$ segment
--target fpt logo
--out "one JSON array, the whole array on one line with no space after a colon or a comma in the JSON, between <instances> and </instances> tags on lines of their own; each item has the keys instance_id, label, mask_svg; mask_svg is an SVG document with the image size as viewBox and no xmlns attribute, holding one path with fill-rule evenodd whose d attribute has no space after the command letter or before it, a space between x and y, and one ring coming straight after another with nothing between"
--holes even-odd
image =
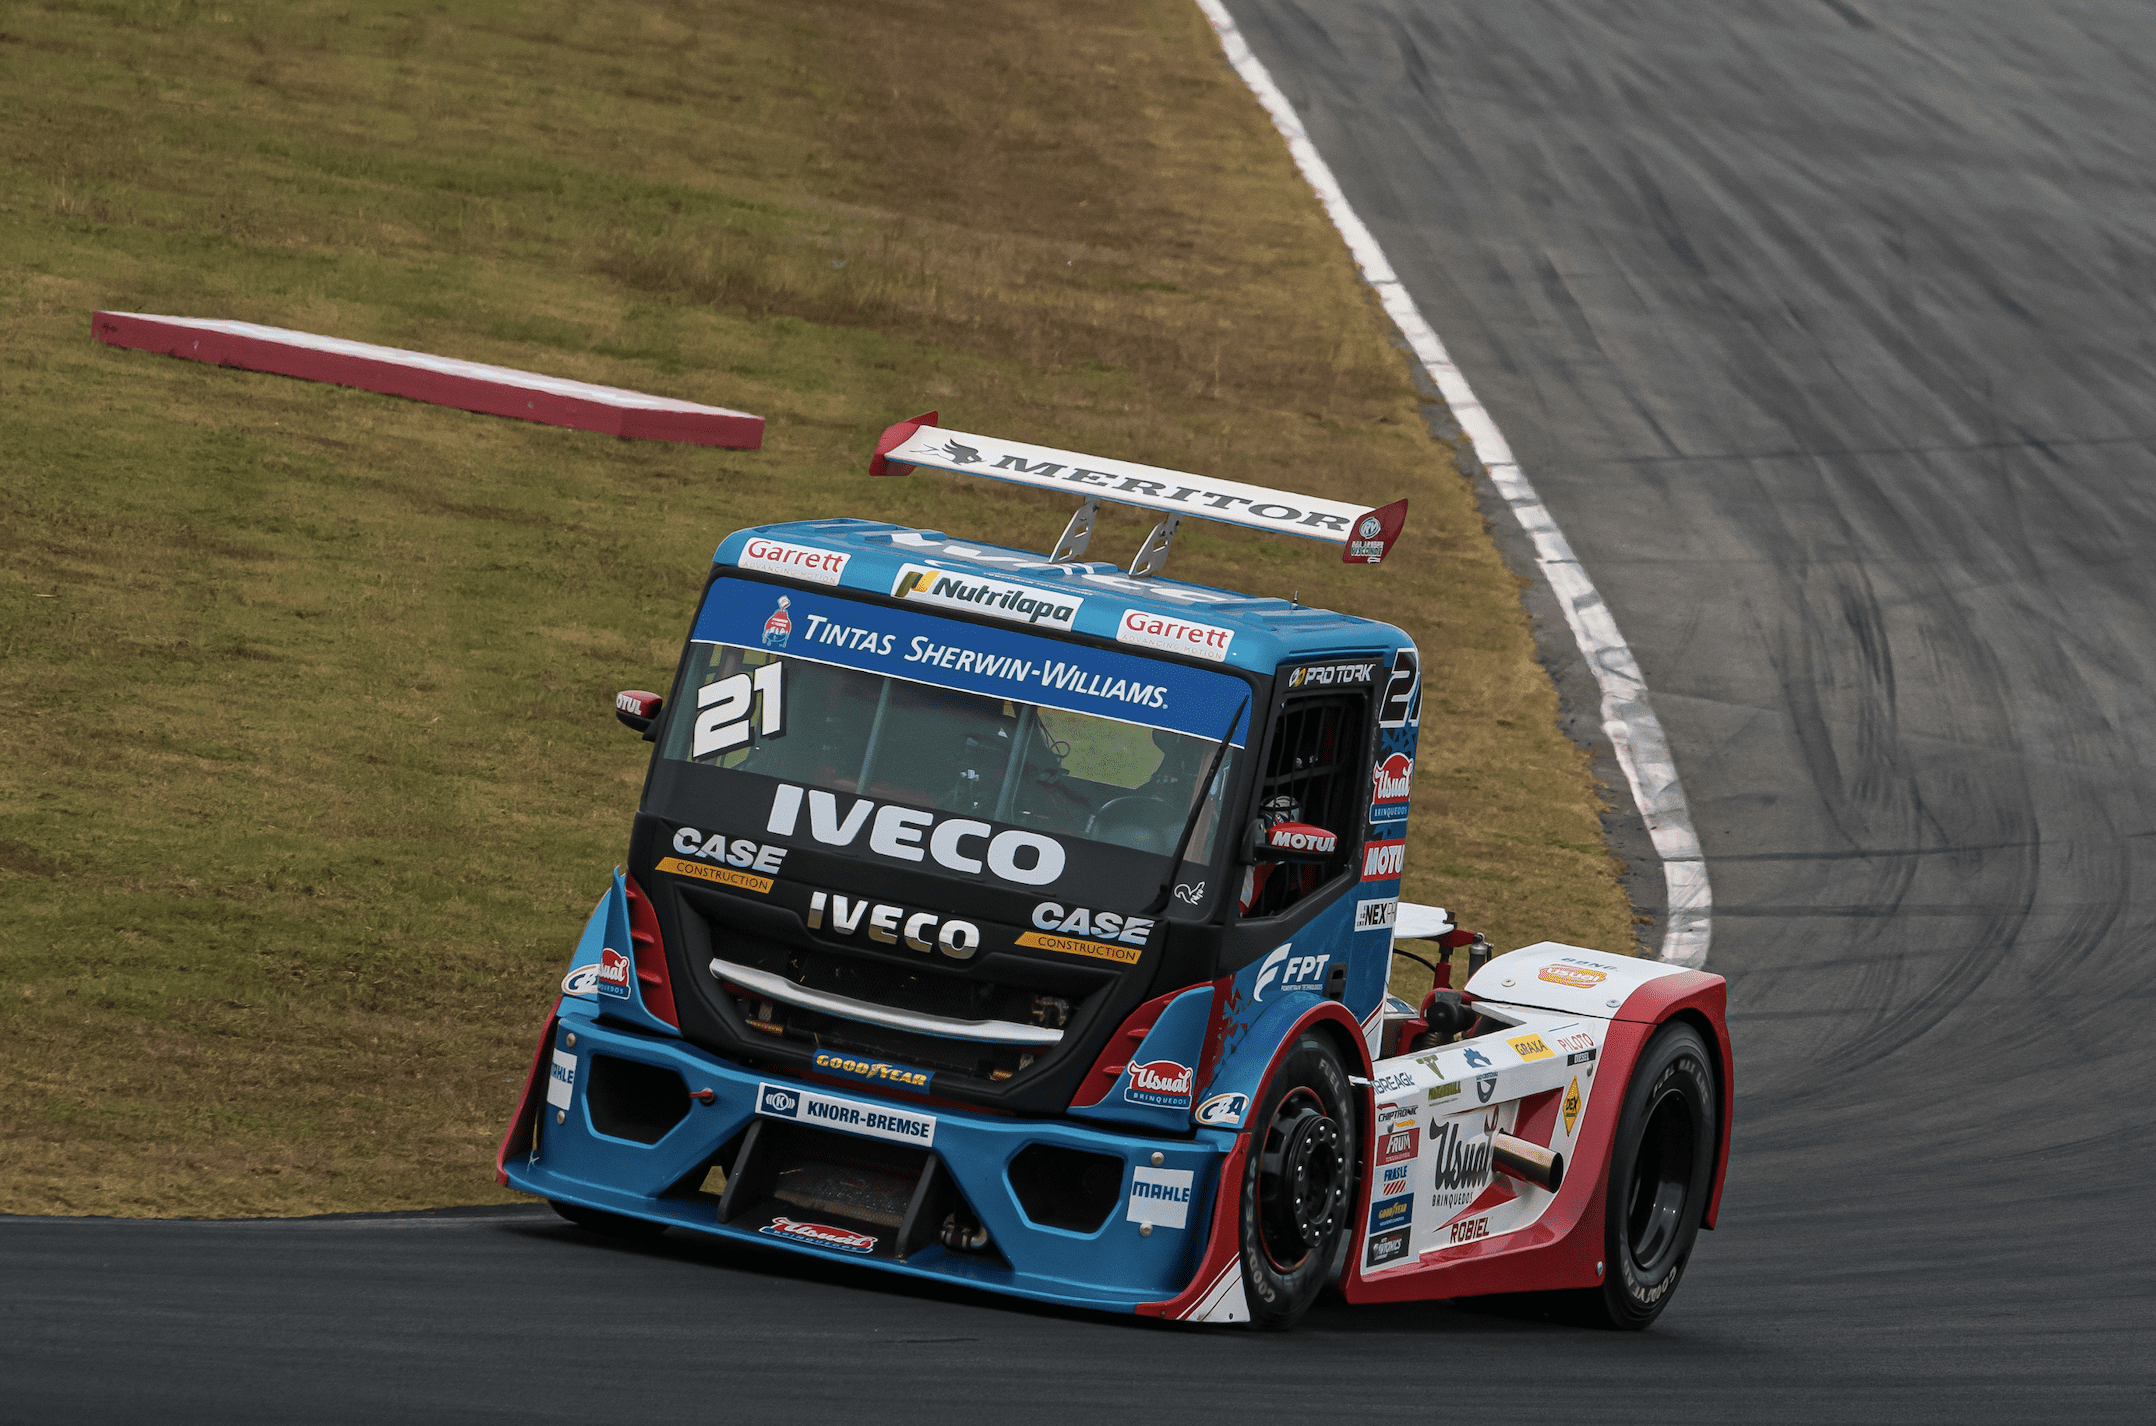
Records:
<instances>
[{"instance_id":1,"label":"fpt logo","mask_svg":"<svg viewBox=\"0 0 2156 1426\"><path fill-rule=\"evenodd\" d=\"M791 598L781 595L777 602L777 606L764 623L761 640L764 647L777 648L786 648L792 628L792 621L789 612Z\"/></svg>"},{"instance_id":2,"label":"fpt logo","mask_svg":"<svg viewBox=\"0 0 2156 1426\"><path fill-rule=\"evenodd\" d=\"M1276 983L1281 991L1297 990L1318 991L1322 986L1330 955L1294 955L1291 944L1280 947L1268 954L1262 963L1253 990L1252 1001L1262 1003L1267 989Z\"/></svg>"},{"instance_id":3,"label":"fpt logo","mask_svg":"<svg viewBox=\"0 0 2156 1426\"><path fill-rule=\"evenodd\" d=\"M597 969L596 988L599 994L615 998L629 997L633 966L629 958L611 948L602 948L602 957Z\"/></svg>"}]
</instances>

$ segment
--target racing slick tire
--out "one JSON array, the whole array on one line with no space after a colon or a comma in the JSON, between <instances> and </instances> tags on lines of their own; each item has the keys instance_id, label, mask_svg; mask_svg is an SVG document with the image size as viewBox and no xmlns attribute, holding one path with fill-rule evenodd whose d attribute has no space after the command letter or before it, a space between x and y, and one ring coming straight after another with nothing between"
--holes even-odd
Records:
<instances>
[{"instance_id":1,"label":"racing slick tire","mask_svg":"<svg viewBox=\"0 0 2156 1426\"><path fill-rule=\"evenodd\" d=\"M1692 1250L1712 1187L1719 1118L1713 1055L1697 1029L1674 1021L1658 1031L1636 1065L1625 1092L1610 1159L1605 1224L1605 1268L1601 1286L1561 1295L1564 1315L1584 1324L1619 1330L1643 1330L1658 1317L1674 1293Z\"/></svg>"},{"instance_id":2,"label":"racing slick tire","mask_svg":"<svg viewBox=\"0 0 2156 1426\"><path fill-rule=\"evenodd\" d=\"M1339 1269L1343 1243L1353 1228L1357 1164L1355 1105L1347 1072L1334 1050L1317 1036L1297 1038L1274 1065L1257 1113L1249 1121L1252 1137L1239 1197L1238 1226L1240 1256L1252 1325L1278 1331L1293 1326Z\"/></svg>"},{"instance_id":3,"label":"racing slick tire","mask_svg":"<svg viewBox=\"0 0 2156 1426\"><path fill-rule=\"evenodd\" d=\"M666 1231L667 1225L555 1200L548 1200L549 1205L560 1217L585 1230L625 1242L640 1242L655 1239Z\"/></svg>"}]
</instances>

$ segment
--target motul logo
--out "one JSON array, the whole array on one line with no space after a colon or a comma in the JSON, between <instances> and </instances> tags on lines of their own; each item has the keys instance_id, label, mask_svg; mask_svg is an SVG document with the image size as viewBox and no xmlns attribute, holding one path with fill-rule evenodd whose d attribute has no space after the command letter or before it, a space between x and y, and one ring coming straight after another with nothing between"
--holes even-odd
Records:
<instances>
[{"instance_id":1,"label":"motul logo","mask_svg":"<svg viewBox=\"0 0 2156 1426\"><path fill-rule=\"evenodd\" d=\"M1300 823L1281 823L1269 830L1269 845L1284 849L1329 854L1336 848L1337 838L1334 833Z\"/></svg>"},{"instance_id":2,"label":"motul logo","mask_svg":"<svg viewBox=\"0 0 2156 1426\"><path fill-rule=\"evenodd\" d=\"M1399 803L1407 801L1410 797L1413 760L1395 752L1373 769L1373 801L1377 803Z\"/></svg>"},{"instance_id":3,"label":"motul logo","mask_svg":"<svg viewBox=\"0 0 2156 1426\"><path fill-rule=\"evenodd\" d=\"M1375 842L1366 843L1362 877L1365 881L1397 878L1403 873L1405 840Z\"/></svg>"}]
</instances>

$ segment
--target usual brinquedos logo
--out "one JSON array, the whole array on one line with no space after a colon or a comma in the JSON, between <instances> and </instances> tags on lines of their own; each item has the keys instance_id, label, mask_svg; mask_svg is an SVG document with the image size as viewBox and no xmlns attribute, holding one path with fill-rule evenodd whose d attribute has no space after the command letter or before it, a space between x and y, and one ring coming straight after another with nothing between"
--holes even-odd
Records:
<instances>
[{"instance_id":1,"label":"usual brinquedos logo","mask_svg":"<svg viewBox=\"0 0 2156 1426\"><path fill-rule=\"evenodd\" d=\"M778 600L776 608L764 623L761 640L764 647L786 648L792 628L792 620L788 611L791 601L789 597L781 595Z\"/></svg>"},{"instance_id":2,"label":"usual brinquedos logo","mask_svg":"<svg viewBox=\"0 0 2156 1426\"><path fill-rule=\"evenodd\" d=\"M1180 1108L1188 1106L1193 1087L1194 1069L1169 1060L1155 1061L1130 1065L1125 1099L1136 1103Z\"/></svg>"},{"instance_id":3,"label":"usual brinquedos logo","mask_svg":"<svg viewBox=\"0 0 2156 1426\"><path fill-rule=\"evenodd\" d=\"M758 1231L772 1236L862 1255L872 1254L877 1237L830 1225L798 1221L780 1215Z\"/></svg>"},{"instance_id":4,"label":"usual brinquedos logo","mask_svg":"<svg viewBox=\"0 0 2156 1426\"><path fill-rule=\"evenodd\" d=\"M1404 806L1410 798L1413 760L1400 753L1392 753L1373 768L1373 806Z\"/></svg>"},{"instance_id":5,"label":"usual brinquedos logo","mask_svg":"<svg viewBox=\"0 0 2156 1426\"><path fill-rule=\"evenodd\" d=\"M1590 967L1566 964L1553 964L1542 967L1538 972L1538 979L1558 985L1584 989L1590 989L1602 983L1607 977L1607 972Z\"/></svg>"},{"instance_id":6,"label":"usual brinquedos logo","mask_svg":"<svg viewBox=\"0 0 2156 1426\"><path fill-rule=\"evenodd\" d=\"M618 998L629 997L633 966L631 960L612 948L603 948L601 960L597 968L596 989L602 995Z\"/></svg>"}]
</instances>

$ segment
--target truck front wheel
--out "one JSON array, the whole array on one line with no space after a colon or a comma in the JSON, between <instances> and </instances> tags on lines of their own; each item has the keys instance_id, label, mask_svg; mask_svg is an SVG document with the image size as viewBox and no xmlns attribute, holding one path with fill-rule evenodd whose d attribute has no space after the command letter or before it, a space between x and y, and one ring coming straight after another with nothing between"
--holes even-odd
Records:
<instances>
[{"instance_id":1,"label":"truck front wheel","mask_svg":"<svg viewBox=\"0 0 2156 1426\"><path fill-rule=\"evenodd\" d=\"M1257 1114L1249 1121L1253 1138L1241 1188L1239 1216L1240 1254L1253 1325L1276 1330L1291 1326L1309 1307L1341 1260L1341 1246L1352 1229L1356 1152L1354 1106L1348 1076L1334 1050L1316 1036L1302 1036L1275 1063Z\"/></svg>"}]
</instances>

